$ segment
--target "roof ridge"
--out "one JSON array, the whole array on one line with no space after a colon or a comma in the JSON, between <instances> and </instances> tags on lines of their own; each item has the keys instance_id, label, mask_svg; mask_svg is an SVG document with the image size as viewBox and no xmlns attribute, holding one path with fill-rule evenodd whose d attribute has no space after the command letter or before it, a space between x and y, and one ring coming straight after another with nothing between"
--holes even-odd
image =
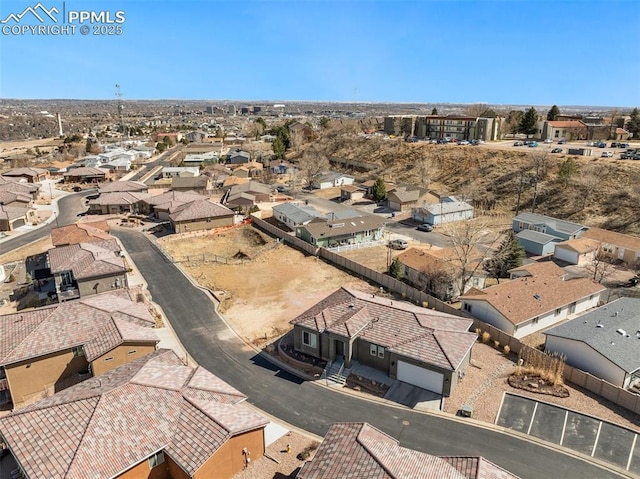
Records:
<instances>
[{"instance_id":1,"label":"roof ridge","mask_svg":"<svg viewBox=\"0 0 640 479\"><path fill-rule=\"evenodd\" d=\"M452 369L455 369L455 366L452 361L443 345L439 340L435 332L433 334L434 341L435 340L447 361ZM452 331L447 331L450 332Z\"/></svg>"},{"instance_id":2,"label":"roof ridge","mask_svg":"<svg viewBox=\"0 0 640 479\"><path fill-rule=\"evenodd\" d=\"M74 448L73 456L69 462L64 475L65 478L68 477L69 472L80 450L90 424L100 403L102 400L102 394L100 394L97 401L92 410L89 418L86 422L81 436L78 442L77 447ZM90 396L90 398L94 398L96 396ZM84 399L89 399L88 397Z\"/></svg>"}]
</instances>

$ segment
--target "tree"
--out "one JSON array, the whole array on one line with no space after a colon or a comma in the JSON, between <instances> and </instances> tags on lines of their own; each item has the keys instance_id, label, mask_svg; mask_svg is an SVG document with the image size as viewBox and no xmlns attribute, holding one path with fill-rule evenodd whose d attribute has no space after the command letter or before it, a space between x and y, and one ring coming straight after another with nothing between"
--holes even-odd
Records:
<instances>
[{"instance_id":1,"label":"tree","mask_svg":"<svg viewBox=\"0 0 640 479\"><path fill-rule=\"evenodd\" d=\"M286 149L283 140L279 137L277 137L272 143L272 151L273 149L275 159L285 159L286 153Z\"/></svg>"},{"instance_id":2,"label":"tree","mask_svg":"<svg viewBox=\"0 0 640 479\"><path fill-rule=\"evenodd\" d=\"M389 269L389 274L394 278L398 280L400 280L403 278L404 274L403 266L401 262L396 258L392 262Z\"/></svg>"},{"instance_id":3,"label":"tree","mask_svg":"<svg viewBox=\"0 0 640 479\"><path fill-rule=\"evenodd\" d=\"M631 133L634 140L638 140L640 137L640 113L638 108L634 108L630 114L630 118L627 122L626 126L626 130Z\"/></svg>"},{"instance_id":4,"label":"tree","mask_svg":"<svg viewBox=\"0 0 640 479\"><path fill-rule=\"evenodd\" d=\"M550 121L555 121L556 119L560 114L560 110L557 105L553 105L547 113L547 120Z\"/></svg>"},{"instance_id":5,"label":"tree","mask_svg":"<svg viewBox=\"0 0 640 479\"><path fill-rule=\"evenodd\" d=\"M320 177L323 172L329 170L330 164L327 156L316 148L312 146L305 151L298 163L299 170L306 182L308 187L311 187L314 182Z\"/></svg>"},{"instance_id":6,"label":"tree","mask_svg":"<svg viewBox=\"0 0 640 479\"><path fill-rule=\"evenodd\" d=\"M372 189L372 194L373 200L377 202L382 200L386 198L386 188L384 180L380 177L378 177Z\"/></svg>"},{"instance_id":7,"label":"tree","mask_svg":"<svg viewBox=\"0 0 640 479\"><path fill-rule=\"evenodd\" d=\"M165 151L167 147L167 146L165 143L159 142L156 146L157 151L161 153Z\"/></svg>"},{"instance_id":8,"label":"tree","mask_svg":"<svg viewBox=\"0 0 640 479\"><path fill-rule=\"evenodd\" d=\"M529 135L534 135L537 131L537 124L538 116L536 111L534 107L530 107L524 114L519 124L519 132Z\"/></svg>"},{"instance_id":9,"label":"tree","mask_svg":"<svg viewBox=\"0 0 640 479\"><path fill-rule=\"evenodd\" d=\"M593 260L585 267L590 274L592 279L598 283L602 283L613 271L613 266L610 262L605 251L603 249L603 245L600 244L594 255Z\"/></svg>"},{"instance_id":10,"label":"tree","mask_svg":"<svg viewBox=\"0 0 640 479\"><path fill-rule=\"evenodd\" d=\"M496 118L498 115L496 111L490 108L483 111L480 116L482 118Z\"/></svg>"},{"instance_id":11,"label":"tree","mask_svg":"<svg viewBox=\"0 0 640 479\"><path fill-rule=\"evenodd\" d=\"M329 124L329 119L325 117L322 117L319 122L321 128L323 129L327 129Z\"/></svg>"},{"instance_id":12,"label":"tree","mask_svg":"<svg viewBox=\"0 0 640 479\"><path fill-rule=\"evenodd\" d=\"M169 136L164 136L162 140L162 144L163 143L168 147L174 146L173 145L173 141L171 137Z\"/></svg>"},{"instance_id":13,"label":"tree","mask_svg":"<svg viewBox=\"0 0 640 479\"><path fill-rule=\"evenodd\" d=\"M493 277L497 279L508 277L508 271L514 268L521 266L525 253L519 242L517 237L513 230L510 230L498 248L491 257L484 263L484 269Z\"/></svg>"},{"instance_id":14,"label":"tree","mask_svg":"<svg viewBox=\"0 0 640 479\"><path fill-rule=\"evenodd\" d=\"M481 117L483 112L484 112L488 109L488 105L485 103L476 103L478 104L473 104L467 107L466 110L466 115L478 118L476 117Z\"/></svg>"},{"instance_id":15,"label":"tree","mask_svg":"<svg viewBox=\"0 0 640 479\"><path fill-rule=\"evenodd\" d=\"M260 117L256 119L255 123L256 123L262 127L262 131L264 131L267 129L267 125L265 120L261 117Z\"/></svg>"},{"instance_id":16,"label":"tree","mask_svg":"<svg viewBox=\"0 0 640 479\"><path fill-rule=\"evenodd\" d=\"M505 123L505 127L506 133L510 134L514 134L519 132L519 126L523 116L524 116L524 112L517 110L511 110L507 115Z\"/></svg>"},{"instance_id":17,"label":"tree","mask_svg":"<svg viewBox=\"0 0 640 479\"><path fill-rule=\"evenodd\" d=\"M423 188L429 188L430 182L434 169L434 161L432 157L425 155L418 159L415 165L416 171L420 179L420 183Z\"/></svg>"},{"instance_id":18,"label":"tree","mask_svg":"<svg viewBox=\"0 0 640 479\"><path fill-rule=\"evenodd\" d=\"M568 186L570 179L577 174L578 168L576 162L572 159L574 158L568 157L561 165L558 173L558 177L564 186Z\"/></svg>"},{"instance_id":19,"label":"tree","mask_svg":"<svg viewBox=\"0 0 640 479\"><path fill-rule=\"evenodd\" d=\"M438 115L438 109L435 107L433 107L431 114L432 115Z\"/></svg>"}]
</instances>

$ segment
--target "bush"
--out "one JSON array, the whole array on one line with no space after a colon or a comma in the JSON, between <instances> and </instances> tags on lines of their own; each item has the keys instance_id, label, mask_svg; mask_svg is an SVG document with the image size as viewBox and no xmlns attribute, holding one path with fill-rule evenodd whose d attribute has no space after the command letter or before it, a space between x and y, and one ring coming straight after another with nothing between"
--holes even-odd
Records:
<instances>
[{"instance_id":1,"label":"bush","mask_svg":"<svg viewBox=\"0 0 640 479\"><path fill-rule=\"evenodd\" d=\"M485 332L482 333L482 342L485 344L487 344L491 338L491 337L490 333L485 331Z\"/></svg>"},{"instance_id":2,"label":"bush","mask_svg":"<svg viewBox=\"0 0 640 479\"><path fill-rule=\"evenodd\" d=\"M507 345L505 345L503 349L505 355L509 355L510 351L511 351L509 346Z\"/></svg>"},{"instance_id":3,"label":"bush","mask_svg":"<svg viewBox=\"0 0 640 479\"><path fill-rule=\"evenodd\" d=\"M492 341L494 342L494 346L497 350L500 346L500 342L497 340Z\"/></svg>"}]
</instances>

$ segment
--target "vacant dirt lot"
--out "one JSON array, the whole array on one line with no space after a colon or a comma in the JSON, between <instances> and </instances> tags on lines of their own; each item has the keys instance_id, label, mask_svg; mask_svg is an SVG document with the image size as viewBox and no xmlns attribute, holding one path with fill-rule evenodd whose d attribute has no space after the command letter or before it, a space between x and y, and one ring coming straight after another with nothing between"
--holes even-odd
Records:
<instances>
[{"instance_id":1,"label":"vacant dirt lot","mask_svg":"<svg viewBox=\"0 0 640 479\"><path fill-rule=\"evenodd\" d=\"M181 263L182 268L202 285L214 291L221 300L221 308L226 318L241 337L257 344L263 344L265 336L269 339L279 336L290 329L289 321L341 286L373 292L375 288L313 257L306 256L300 252L282 244L276 244L275 240L251 226L244 226L221 234L194 238L183 238L165 237L159 242L171 255L177 258L189 255L192 260ZM229 258L247 256L253 258L241 264L224 264L213 262L202 263L202 254L213 255Z\"/></svg>"}]
</instances>

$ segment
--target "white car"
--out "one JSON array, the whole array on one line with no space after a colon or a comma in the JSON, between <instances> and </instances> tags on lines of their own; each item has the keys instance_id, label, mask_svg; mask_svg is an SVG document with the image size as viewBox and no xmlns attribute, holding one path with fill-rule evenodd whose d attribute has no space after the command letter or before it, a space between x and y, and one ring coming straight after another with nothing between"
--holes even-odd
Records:
<instances>
[{"instance_id":1,"label":"white car","mask_svg":"<svg viewBox=\"0 0 640 479\"><path fill-rule=\"evenodd\" d=\"M545 144L549 144L553 143L553 140L549 138L545 139L544 142Z\"/></svg>"},{"instance_id":2,"label":"white car","mask_svg":"<svg viewBox=\"0 0 640 479\"><path fill-rule=\"evenodd\" d=\"M614 156L612 151L604 151L603 153L602 151L601 157L610 158L612 158Z\"/></svg>"}]
</instances>

